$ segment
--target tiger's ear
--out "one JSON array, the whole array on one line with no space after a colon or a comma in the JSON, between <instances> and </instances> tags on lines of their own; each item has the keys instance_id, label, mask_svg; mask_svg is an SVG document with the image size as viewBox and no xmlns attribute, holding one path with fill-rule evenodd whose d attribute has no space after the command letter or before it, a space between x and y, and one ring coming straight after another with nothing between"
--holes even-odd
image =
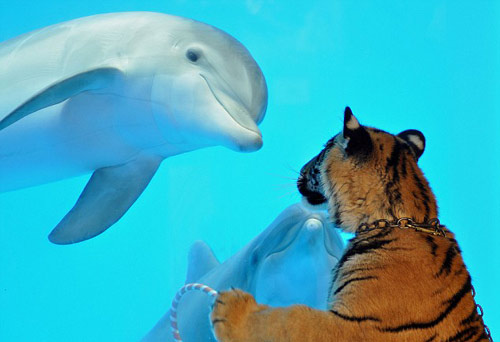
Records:
<instances>
[{"instance_id":1,"label":"tiger's ear","mask_svg":"<svg viewBox=\"0 0 500 342\"><path fill-rule=\"evenodd\" d=\"M406 141L410 147L416 158L418 160L423 153L425 148L425 138L423 134L419 131L417 130L406 130L396 135Z\"/></svg>"},{"instance_id":2,"label":"tiger's ear","mask_svg":"<svg viewBox=\"0 0 500 342\"><path fill-rule=\"evenodd\" d=\"M370 136L366 129L362 125L361 126L349 107L345 107L344 118L343 136L346 140L347 144L345 150L348 155L361 155L365 156L370 154L373 149L373 144L371 140Z\"/></svg>"}]
</instances>

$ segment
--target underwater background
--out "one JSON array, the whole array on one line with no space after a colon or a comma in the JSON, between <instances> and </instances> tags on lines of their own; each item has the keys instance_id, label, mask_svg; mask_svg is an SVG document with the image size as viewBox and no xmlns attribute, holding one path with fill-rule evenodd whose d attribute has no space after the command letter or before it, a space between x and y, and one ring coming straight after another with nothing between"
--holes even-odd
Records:
<instances>
[{"instance_id":1,"label":"underwater background","mask_svg":"<svg viewBox=\"0 0 500 342\"><path fill-rule=\"evenodd\" d=\"M269 92L269 103L266 116L261 126L265 144L260 151L247 154L237 153L221 147L210 148L172 157L164 162L146 190L122 219L102 235L81 243L65 246L51 244L46 236L74 204L90 175L0 194L0 341L138 341L168 309L172 298L185 279L189 246L197 239L206 240L221 262L232 255L269 225L284 208L301 200L294 183L301 166L319 152L325 142L342 128L343 108L349 104L361 123L395 133L411 128L422 130L427 140L426 150L419 162L437 196L441 221L456 233L477 292L476 300L484 309L484 318L495 339L500 331L500 227L500 3L493 1L406 1L176 0L138 0L36 1L0 1L0 41L51 24L97 13L145 10L185 16L216 26L234 36L248 48L266 76Z\"/></svg>"}]
</instances>

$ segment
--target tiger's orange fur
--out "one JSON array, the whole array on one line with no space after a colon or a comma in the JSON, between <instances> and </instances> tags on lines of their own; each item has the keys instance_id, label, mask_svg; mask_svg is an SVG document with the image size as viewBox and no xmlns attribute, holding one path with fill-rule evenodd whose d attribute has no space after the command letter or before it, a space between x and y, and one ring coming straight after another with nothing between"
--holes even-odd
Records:
<instances>
[{"instance_id":1,"label":"tiger's orange fur","mask_svg":"<svg viewBox=\"0 0 500 342\"><path fill-rule=\"evenodd\" d=\"M239 290L224 292L218 296L211 315L211 319L217 339L222 342L263 342L328 341L443 342L489 341L482 319L477 313L475 301L471 292L471 279L462 259L459 248L452 233L446 229L446 238L411 229L383 228L369 230L359 229L360 225L382 219L394 221L400 218L410 218L416 222L425 222L437 216L437 205L433 194L417 162L425 147L425 140L420 132L412 130L403 132L396 136L376 129L361 126L347 107L343 131L327 143L324 150L302 168L298 184L300 192L314 205L327 201L330 215L339 227L355 234L333 273L329 302L329 311L322 311L298 305L282 308L274 308L257 304L252 296Z\"/></svg>"}]
</instances>

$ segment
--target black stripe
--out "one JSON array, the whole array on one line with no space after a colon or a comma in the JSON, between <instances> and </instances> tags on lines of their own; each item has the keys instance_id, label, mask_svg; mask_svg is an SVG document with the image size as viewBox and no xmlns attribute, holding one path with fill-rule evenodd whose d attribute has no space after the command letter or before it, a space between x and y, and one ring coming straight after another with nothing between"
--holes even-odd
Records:
<instances>
[{"instance_id":1,"label":"black stripe","mask_svg":"<svg viewBox=\"0 0 500 342\"><path fill-rule=\"evenodd\" d=\"M348 280L345 282L335 290L334 295L338 294L340 292L349 284L353 282L360 281L362 281L372 279L378 279L378 277L376 276L365 276L367 277L362 277L352 278Z\"/></svg>"},{"instance_id":2,"label":"black stripe","mask_svg":"<svg viewBox=\"0 0 500 342\"><path fill-rule=\"evenodd\" d=\"M478 320L477 308L474 304L472 311L470 315L469 315L464 319L460 322L460 325L468 325Z\"/></svg>"},{"instance_id":3,"label":"black stripe","mask_svg":"<svg viewBox=\"0 0 500 342\"><path fill-rule=\"evenodd\" d=\"M485 331L483 331L483 333L473 342L485 341L483 340L488 341L492 341L489 337Z\"/></svg>"},{"instance_id":4,"label":"black stripe","mask_svg":"<svg viewBox=\"0 0 500 342\"><path fill-rule=\"evenodd\" d=\"M430 211L430 205L429 207L430 197L428 192L429 188L425 181L421 179L416 171L413 166L413 164L410 164L412 170L414 181L415 181L418 188L419 188L422 201L423 205L424 205L425 209L424 221L427 221L429 219Z\"/></svg>"},{"instance_id":5,"label":"black stripe","mask_svg":"<svg viewBox=\"0 0 500 342\"><path fill-rule=\"evenodd\" d=\"M433 257L436 257L436 253L438 246L435 241L435 238L431 235L424 235L426 236L421 235L419 235L423 237L428 244L431 249L431 253Z\"/></svg>"},{"instance_id":6,"label":"black stripe","mask_svg":"<svg viewBox=\"0 0 500 342\"><path fill-rule=\"evenodd\" d=\"M431 295L433 297L437 296L441 294L446 290L448 289L447 285L446 287L443 287L438 289L434 291Z\"/></svg>"},{"instance_id":7,"label":"black stripe","mask_svg":"<svg viewBox=\"0 0 500 342\"><path fill-rule=\"evenodd\" d=\"M447 339L446 342L466 342L468 341L477 334L479 333L478 328L474 326L475 327L470 327L462 330L453 336Z\"/></svg>"},{"instance_id":8,"label":"black stripe","mask_svg":"<svg viewBox=\"0 0 500 342\"><path fill-rule=\"evenodd\" d=\"M334 198L335 206L334 212L335 212L334 216L334 220L333 220L335 225L338 226L342 226L342 223L340 206L339 202L335 199Z\"/></svg>"},{"instance_id":9,"label":"black stripe","mask_svg":"<svg viewBox=\"0 0 500 342\"><path fill-rule=\"evenodd\" d=\"M416 191L412 191L412 195L414 199L414 204L418 211L424 210L423 209L422 204L419 200L419 195Z\"/></svg>"},{"instance_id":10,"label":"black stripe","mask_svg":"<svg viewBox=\"0 0 500 342\"><path fill-rule=\"evenodd\" d=\"M366 267L352 268L348 270L342 272L342 277L345 278L346 278L358 272L364 272L378 270L386 268L382 266L378 266L376 267Z\"/></svg>"},{"instance_id":11,"label":"black stripe","mask_svg":"<svg viewBox=\"0 0 500 342\"><path fill-rule=\"evenodd\" d=\"M419 190L422 202L425 207L426 211L425 218L424 216L424 221L428 220L429 218L430 210L429 203L431 200L431 196L430 198L429 191L430 191L429 186L426 180L421 178L419 174L412 163L409 164L411 171L412 175L413 173L413 178Z\"/></svg>"},{"instance_id":12,"label":"black stripe","mask_svg":"<svg viewBox=\"0 0 500 342\"><path fill-rule=\"evenodd\" d=\"M338 191L336 188L335 190L336 184L334 184L329 186L331 200L332 201L329 201L334 203L334 212L333 223L338 227L342 226L341 212L340 205L337 195Z\"/></svg>"},{"instance_id":13,"label":"black stripe","mask_svg":"<svg viewBox=\"0 0 500 342\"><path fill-rule=\"evenodd\" d=\"M350 240L354 243L352 244L357 244L362 243L362 242L371 240L385 237L391 234L395 230L388 228L387 229L381 228L383 229L371 230L363 231L359 231L357 236L354 239ZM373 235L364 235L367 234L373 234L374 231L379 233L377 233Z\"/></svg>"},{"instance_id":14,"label":"black stripe","mask_svg":"<svg viewBox=\"0 0 500 342\"><path fill-rule=\"evenodd\" d=\"M459 303L465 295L470 294L472 288L471 285L471 280L470 275L465 282L460 290L452 297L448 300L442 303L444 304L448 304L445 310L435 319L431 321L425 322L413 322L404 324L399 326L380 329L380 331L397 333L406 330L431 328L435 326L445 319L448 315Z\"/></svg>"},{"instance_id":15,"label":"black stripe","mask_svg":"<svg viewBox=\"0 0 500 342\"><path fill-rule=\"evenodd\" d=\"M336 264L336 266L332 269L334 270L332 270L333 274L332 280L330 284L330 289L329 293L331 293L331 290L335 281L337 280L339 273L339 269Z\"/></svg>"},{"instance_id":16,"label":"black stripe","mask_svg":"<svg viewBox=\"0 0 500 342\"><path fill-rule=\"evenodd\" d=\"M407 153L403 153L402 156L401 173L403 178L406 178L407 176Z\"/></svg>"},{"instance_id":17,"label":"black stripe","mask_svg":"<svg viewBox=\"0 0 500 342\"><path fill-rule=\"evenodd\" d=\"M453 243L448 249L445 256L444 260L440 269L436 276L437 277L441 276L444 272L448 275L450 274L452 265L454 260L457 256L458 252L455 245Z\"/></svg>"},{"instance_id":18,"label":"black stripe","mask_svg":"<svg viewBox=\"0 0 500 342\"><path fill-rule=\"evenodd\" d=\"M386 247L388 248L383 248L384 250L391 251L414 251L415 249L416 248L400 247Z\"/></svg>"},{"instance_id":19,"label":"black stripe","mask_svg":"<svg viewBox=\"0 0 500 342\"><path fill-rule=\"evenodd\" d=\"M402 149L402 145L394 136L394 142L392 151L390 156L387 160L386 169L386 173L389 173L391 168L393 169L393 173L394 179L395 181L399 180L399 174L397 168L401 153Z\"/></svg>"},{"instance_id":20,"label":"black stripe","mask_svg":"<svg viewBox=\"0 0 500 342\"><path fill-rule=\"evenodd\" d=\"M402 150L402 144L394 137L394 142L391 154L389 158L387 158L386 170L386 174L392 174L392 179L386 183L385 189L385 193L389 201L388 214L396 219L395 212L394 214L393 208L395 205L402 202L402 196L399 188L400 174L399 176L398 166L401 161L400 157Z\"/></svg>"},{"instance_id":21,"label":"black stripe","mask_svg":"<svg viewBox=\"0 0 500 342\"><path fill-rule=\"evenodd\" d=\"M354 245L345 252L339 261L337 266L339 269L342 268L343 264L347 261L352 257L356 255L368 253L375 251L392 242L396 239L391 239L389 240L382 240L370 241L366 243L358 245Z\"/></svg>"},{"instance_id":22,"label":"black stripe","mask_svg":"<svg viewBox=\"0 0 500 342\"><path fill-rule=\"evenodd\" d=\"M345 320L356 322L372 321L376 322L380 322L380 319L370 316L363 316L359 317L355 316L350 316L344 315L332 309L333 310L328 310L337 316Z\"/></svg>"},{"instance_id":23,"label":"black stripe","mask_svg":"<svg viewBox=\"0 0 500 342\"><path fill-rule=\"evenodd\" d=\"M430 337L430 338L425 341L426 342L430 342L434 341L437 336L437 334L434 334L434 335Z\"/></svg>"}]
</instances>

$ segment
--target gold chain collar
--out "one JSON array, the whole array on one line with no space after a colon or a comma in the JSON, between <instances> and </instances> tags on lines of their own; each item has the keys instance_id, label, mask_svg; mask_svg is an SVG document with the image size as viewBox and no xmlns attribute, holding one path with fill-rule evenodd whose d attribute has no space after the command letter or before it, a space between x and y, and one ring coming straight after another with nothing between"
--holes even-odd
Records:
<instances>
[{"instance_id":1,"label":"gold chain collar","mask_svg":"<svg viewBox=\"0 0 500 342\"><path fill-rule=\"evenodd\" d=\"M409 229L413 229L417 231L424 232L432 235L446 237L446 234L444 228L440 223L439 219L435 218L431 219L426 223L418 223L410 218L405 217L397 219L396 221L391 221L384 219L377 220L370 224L366 223L362 223L358 228L357 232L364 232L376 229L389 228Z\"/></svg>"}]
</instances>

